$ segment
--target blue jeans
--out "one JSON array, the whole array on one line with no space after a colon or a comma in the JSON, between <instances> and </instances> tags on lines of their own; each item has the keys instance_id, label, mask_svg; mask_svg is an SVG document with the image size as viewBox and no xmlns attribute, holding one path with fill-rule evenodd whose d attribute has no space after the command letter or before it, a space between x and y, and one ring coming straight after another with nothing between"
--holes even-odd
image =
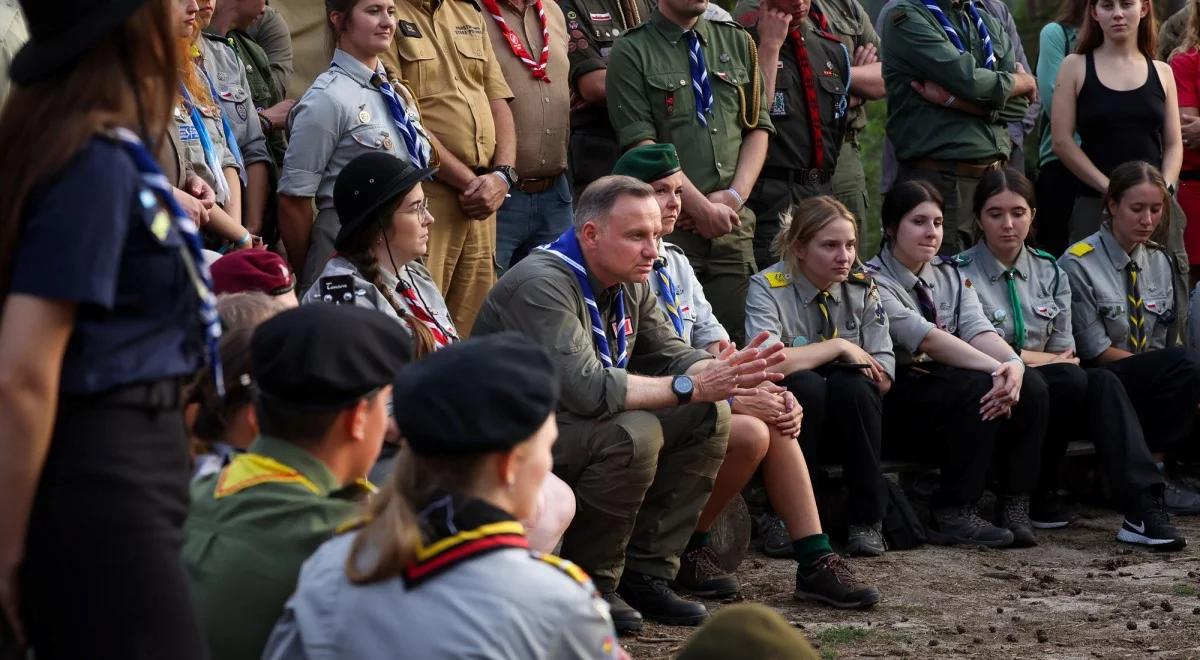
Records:
<instances>
[{"instance_id":1,"label":"blue jeans","mask_svg":"<svg viewBox=\"0 0 1200 660\"><path fill-rule=\"evenodd\" d=\"M565 175L559 175L551 187L541 193L531 194L512 188L509 197L497 212L497 235L495 261L498 276L525 257L535 247L552 242L571 224L573 217L571 192Z\"/></svg>"}]
</instances>

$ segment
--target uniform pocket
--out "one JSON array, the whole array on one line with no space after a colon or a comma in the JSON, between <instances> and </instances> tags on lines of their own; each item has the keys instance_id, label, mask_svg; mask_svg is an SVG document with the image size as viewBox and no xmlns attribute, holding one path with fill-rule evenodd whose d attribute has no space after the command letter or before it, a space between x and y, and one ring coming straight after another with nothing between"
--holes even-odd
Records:
<instances>
[{"instance_id":1,"label":"uniform pocket","mask_svg":"<svg viewBox=\"0 0 1200 660\"><path fill-rule=\"evenodd\" d=\"M237 84L233 83L223 83L218 91L222 103L227 107L233 108L240 121L244 123L248 120L250 108L249 107L252 102L251 96L248 90Z\"/></svg>"},{"instance_id":2,"label":"uniform pocket","mask_svg":"<svg viewBox=\"0 0 1200 660\"><path fill-rule=\"evenodd\" d=\"M434 46L427 38L398 36L395 41L398 57L405 71L395 73L408 80L418 95L423 96L439 92L449 84L445 76L441 74L442 66L437 58Z\"/></svg>"},{"instance_id":3,"label":"uniform pocket","mask_svg":"<svg viewBox=\"0 0 1200 660\"><path fill-rule=\"evenodd\" d=\"M817 75L816 78L818 85L827 92L832 95L839 98L846 93L845 85L842 79L835 74L833 75Z\"/></svg>"},{"instance_id":4,"label":"uniform pocket","mask_svg":"<svg viewBox=\"0 0 1200 660\"><path fill-rule=\"evenodd\" d=\"M454 41L456 50L461 56L465 74L473 81L479 84L483 84L486 59L484 47L484 39L482 33L476 34L472 32L473 36L469 36L456 34Z\"/></svg>"},{"instance_id":5,"label":"uniform pocket","mask_svg":"<svg viewBox=\"0 0 1200 660\"><path fill-rule=\"evenodd\" d=\"M394 137L389 129L377 124L363 124L350 129L350 137L357 143L363 147L372 150L382 150L391 151L394 146Z\"/></svg>"},{"instance_id":6,"label":"uniform pocket","mask_svg":"<svg viewBox=\"0 0 1200 660\"><path fill-rule=\"evenodd\" d=\"M725 116L738 117L741 111L741 97L738 92L741 87L749 82L749 74L746 68L735 66L730 63L723 68L710 70L710 78L712 82L715 102L721 105L721 112L729 113ZM754 100L747 98L745 102L750 103ZM723 93L722 89L730 90Z\"/></svg>"},{"instance_id":7,"label":"uniform pocket","mask_svg":"<svg viewBox=\"0 0 1200 660\"><path fill-rule=\"evenodd\" d=\"M689 73L660 73L646 75L646 82L650 90L649 99L652 115L659 126L670 126L677 122L681 123L695 112L695 105L693 100Z\"/></svg>"}]
</instances>

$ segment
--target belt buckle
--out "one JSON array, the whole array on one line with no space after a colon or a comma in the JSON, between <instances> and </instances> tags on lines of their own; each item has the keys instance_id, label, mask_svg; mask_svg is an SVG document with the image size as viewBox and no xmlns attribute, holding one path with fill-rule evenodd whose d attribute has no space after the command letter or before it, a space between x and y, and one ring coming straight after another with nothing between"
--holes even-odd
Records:
<instances>
[{"instance_id":1,"label":"belt buckle","mask_svg":"<svg viewBox=\"0 0 1200 660\"><path fill-rule=\"evenodd\" d=\"M806 179L808 184L813 185L820 183L820 177L821 171L814 169L810 169L806 171Z\"/></svg>"}]
</instances>

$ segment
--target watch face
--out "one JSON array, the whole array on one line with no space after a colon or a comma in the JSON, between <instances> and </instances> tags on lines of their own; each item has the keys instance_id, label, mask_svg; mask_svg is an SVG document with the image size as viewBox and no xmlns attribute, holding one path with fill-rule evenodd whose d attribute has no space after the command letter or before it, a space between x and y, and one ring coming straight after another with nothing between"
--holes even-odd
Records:
<instances>
[{"instance_id":1,"label":"watch face","mask_svg":"<svg viewBox=\"0 0 1200 660\"><path fill-rule=\"evenodd\" d=\"M674 389L680 394L690 394L693 390L693 380L689 377L681 376L675 378L673 384Z\"/></svg>"}]
</instances>

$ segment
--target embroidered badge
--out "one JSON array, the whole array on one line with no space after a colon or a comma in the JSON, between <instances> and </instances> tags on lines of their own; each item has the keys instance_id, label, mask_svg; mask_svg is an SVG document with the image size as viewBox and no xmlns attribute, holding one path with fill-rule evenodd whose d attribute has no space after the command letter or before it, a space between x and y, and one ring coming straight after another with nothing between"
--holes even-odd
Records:
<instances>
[{"instance_id":1,"label":"embroidered badge","mask_svg":"<svg viewBox=\"0 0 1200 660\"><path fill-rule=\"evenodd\" d=\"M403 20L398 20L398 29L404 36L414 38L419 38L422 36L417 24Z\"/></svg>"},{"instance_id":2,"label":"embroidered badge","mask_svg":"<svg viewBox=\"0 0 1200 660\"><path fill-rule=\"evenodd\" d=\"M777 117L782 117L787 115L786 102L786 97L784 91L780 90L775 90L773 100L769 112L770 116Z\"/></svg>"}]
</instances>

